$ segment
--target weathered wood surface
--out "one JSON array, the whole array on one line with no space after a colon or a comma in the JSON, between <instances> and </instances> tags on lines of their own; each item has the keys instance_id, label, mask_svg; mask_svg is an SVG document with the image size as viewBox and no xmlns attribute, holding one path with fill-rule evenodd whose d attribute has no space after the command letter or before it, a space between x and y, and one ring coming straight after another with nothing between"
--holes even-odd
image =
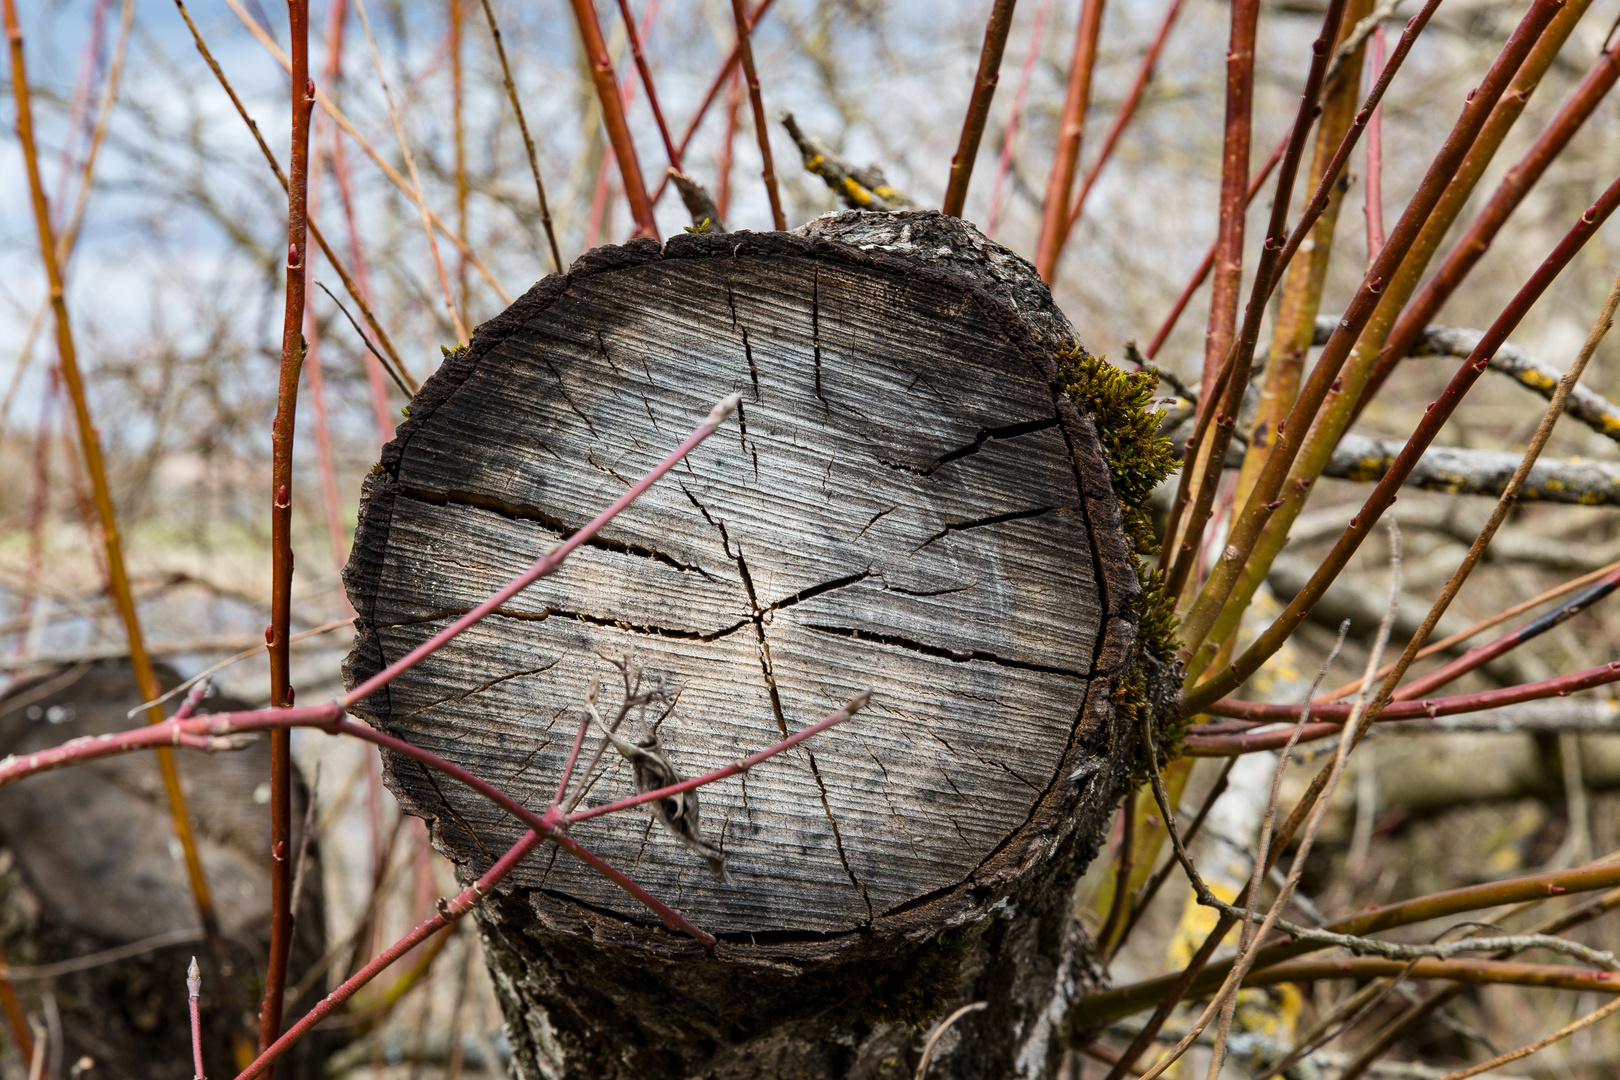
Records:
<instances>
[{"instance_id":1,"label":"weathered wood surface","mask_svg":"<svg viewBox=\"0 0 1620 1080\"><path fill-rule=\"evenodd\" d=\"M791 234L692 236L593 252L494 319L428 383L368 484L348 580L361 634L346 675L357 681L428 637L593 516L671 448L724 395L743 393L738 416L555 574L360 707L370 721L446 756L541 806L551 797L592 676L602 676L609 709L619 700L608 658L628 654L679 689L659 736L685 776L727 764L819 719L860 689L874 694L858 718L741 777L702 789L704 834L727 855L726 882L643 815L610 816L577 828L575 836L722 939L712 958L790 971L892 932L920 940L1004 909L1008 892L1057 854L1083 866L1131 751L1108 702L1129 665L1137 584L1093 428L1058 390L1052 355L1070 332L1028 265L939 214L840 214ZM675 955L700 954L620 891L565 855L536 857L511 879L540 926ZM452 785L395 760L391 782L466 873L483 868L521 834L514 822ZM590 803L631 793L628 769L610 750Z\"/></svg>"}]
</instances>

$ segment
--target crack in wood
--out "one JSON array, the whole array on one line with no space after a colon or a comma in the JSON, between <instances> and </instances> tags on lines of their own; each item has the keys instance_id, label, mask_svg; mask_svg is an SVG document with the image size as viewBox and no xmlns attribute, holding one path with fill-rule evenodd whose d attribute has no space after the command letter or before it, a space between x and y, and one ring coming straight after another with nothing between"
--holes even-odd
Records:
<instances>
[{"instance_id":1,"label":"crack in wood","mask_svg":"<svg viewBox=\"0 0 1620 1080\"><path fill-rule=\"evenodd\" d=\"M826 414L830 415L830 405L823 391L822 374L822 355L819 318L819 306L820 262L816 261L814 265L811 312L812 328L812 340L814 363L814 385L815 395L822 403Z\"/></svg>"},{"instance_id":2,"label":"crack in wood","mask_svg":"<svg viewBox=\"0 0 1620 1080\"><path fill-rule=\"evenodd\" d=\"M895 647L922 654L944 658L956 663L986 662L1004 667L1062 676L1084 681L1089 675L1075 670L1014 660L977 650L963 652L930 645L900 636L875 633L857 628L837 627L805 623L805 629L820 633Z\"/></svg>"},{"instance_id":3,"label":"crack in wood","mask_svg":"<svg viewBox=\"0 0 1620 1080\"><path fill-rule=\"evenodd\" d=\"M931 476L946 465L978 453L991 441L1005 441L1051 429L1059 424L1057 417L1053 417L990 428L981 428L972 441L941 455L925 467L921 467L880 457L874 460L892 470L906 472L920 476Z\"/></svg>"},{"instance_id":4,"label":"crack in wood","mask_svg":"<svg viewBox=\"0 0 1620 1080\"><path fill-rule=\"evenodd\" d=\"M898 504L879 511L872 516L850 542L853 543L858 540L880 519L898 509Z\"/></svg>"},{"instance_id":5,"label":"crack in wood","mask_svg":"<svg viewBox=\"0 0 1620 1080\"><path fill-rule=\"evenodd\" d=\"M1070 508L1048 506L1004 513L963 522L949 523L942 529L911 550L910 554L914 555L922 549L952 533L997 525L1012 521L1022 520L1044 516L1055 511Z\"/></svg>"},{"instance_id":6,"label":"crack in wood","mask_svg":"<svg viewBox=\"0 0 1620 1080\"><path fill-rule=\"evenodd\" d=\"M777 611L841 588L848 587L872 577L872 571L869 569L858 573L835 579L808 587L770 605L761 614Z\"/></svg>"},{"instance_id":7,"label":"crack in wood","mask_svg":"<svg viewBox=\"0 0 1620 1080\"><path fill-rule=\"evenodd\" d=\"M549 606L530 612L498 608L490 613L489 618L499 617L524 622L543 622L554 617L651 637L708 642L718 640L736 632L751 623L758 621L757 617L746 618L717 630L703 631L685 630L640 623L634 623ZM448 608L398 621L373 623L374 629L391 629L459 618L469 612L473 608Z\"/></svg>"},{"instance_id":8,"label":"crack in wood","mask_svg":"<svg viewBox=\"0 0 1620 1080\"><path fill-rule=\"evenodd\" d=\"M569 408L584 422L594 438L600 438L590 419L578 406L573 400L560 373L545 355L541 354L540 359L554 377L558 385L560 395Z\"/></svg>"},{"instance_id":9,"label":"crack in wood","mask_svg":"<svg viewBox=\"0 0 1620 1080\"><path fill-rule=\"evenodd\" d=\"M490 511L511 520L532 521L558 534L560 540L567 540L578 530L537 508L497 499L489 495L455 490L439 493L401 484L397 494L428 505L443 506L463 506ZM682 572L695 573L712 582L718 580L700 566L683 563L656 549L609 539L598 534L585 542L584 547L652 560Z\"/></svg>"}]
</instances>

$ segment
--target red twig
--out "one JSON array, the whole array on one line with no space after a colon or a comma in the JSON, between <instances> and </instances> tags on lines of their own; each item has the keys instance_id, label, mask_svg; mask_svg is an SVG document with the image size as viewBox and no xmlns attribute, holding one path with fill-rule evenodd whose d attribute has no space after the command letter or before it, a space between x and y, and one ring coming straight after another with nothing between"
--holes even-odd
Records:
<instances>
[{"instance_id":1,"label":"red twig","mask_svg":"<svg viewBox=\"0 0 1620 1080\"><path fill-rule=\"evenodd\" d=\"M1575 616L1620 587L1620 569L1615 569L1574 597L1523 626L1499 637L1490 643L1469 649L1465 654L1404 686L1392 697L1394 701L1412 700L1448 684L1463 675L1539 636Z\"/></svg>"},{"instance_id":2,"label":"red twig","mask_svg":"<svg viewBox=\"0 0 1620 1080\"><path fill-rule=\"evenodd\" d=\"M997 169L992 188L984 235L993 238L999 218L1003 186L1010 169L1013 150L1025 100L1042 40L1042 29L1053 0L1040 0L1033 19L1028 46L1006 126L1003 132Z\"/></svg>"},{"instance_id":3,"label":"red twig","mask_svg":"<svg viewBox=\"0 0 1620 1080\"><path fill-rule=\"evenodd\" d=\"M1620 178L1616 179L1580 217L1493 323L1436 401L1430 404L1403 449L1304 588L1235 663L1187 692L1182 706L1190 716L1231 691L1258 668L1291 635L1303 613L1316 603L1396 497L1403 481L1486 368L1491 357L1559 273L1563 270L1620 203ZM1384 253L1397 245L1393 235Z\"/></svg>"},{"instance_id":4,"label":"red twig","mask_svg":"<svg viewBox=\"0 0 1620 1080\"><path fill-rule=\"evenodd\" d=\"M945 215L960 217L964 207L967 190L999 77L999 71L1006 42L1011 26L1016 0L995 0L986 28L977 72L958 146L951 162L948 184L942 208Z\"/></svg>"},{"instance_id":5,"label":"red twig","mask_svg":"<svg viewBox=\"0 0 1620 1080\"><path fill-rule=\"evenodd\" d=\"M672 141L642 47L641 35L636 26L627 0L618 0L632 53L642 84L646 89L650 108L653 114L671 167L681 171L681 152ZM650 0L647 11L649 22L656 7L656 0Z\"/></svg>"},{"instance_id":6,"label":"red twig","mask_svg":"<svg viewBox=\"0 0 1620 1080\"><path fill-rule=\"evenodd\" d=\"M712 433L736 407L742 396L735 394L716 405L705 420L674 450L640 480L585 526L532 564L530 568L483 602L420 645L346 694L339 702L345 707L352 706L418 663L495 610L529 585L554 571L572 551L586 542Z\"/></svg>"},{"instance_id":7,"label":"red twig","mask_svg":"<svg viewBox=\"0 0 1620 1080\"><path fill-rule=\"evenodd\" d=\"M1230 557L1221 559L1184 622L1183 647L1189 654L1196 649L1236 583L1278 501L1278 496L1311 427L1358 338L1380 302L1385 287L1408 255L1429 215L1462 164L1491 111L1509 85L1520 65L1562 6L1565 0L1535 0L1467 101L1460 116L1334 330L1283 423L1278 425L1275 443L1228 538ZM1439 2L1431 0L1409 21L1394 52L1327 169L1306 214L1318 214L1326 204L1330 188L1391 79ZM1289 238L1277 265L1284 268L1307 234L1297 229Z\"/></svg>"},{"instance_id":8,"label":"red twig","mask_svg":"<svg viewBox=\"0 0 1620 1080\"><path fill-rule=\"evenodd\" d=\"M194 1075L195 1080L205 1080L205 1070L203 1061L200 998L202 978L196 959L193 957L188 968L186 983L187 987Z\"/></svg>"},{"instance_id":9,"label":"red twig","mask_svg":"<svg viewBox=\"0 0 1620 1080\"><path fill-rule=\"evenodd\" d=\"M1133 118L1143 95L1152 78L1162 49L1182 8L1184 0L1172 0L1153 40L1144 54L1133 83L1112 122L1097 156L1085 174L1078 192L1070 208L1064 231L1065 239L1071 233L1080 217L1086 200L1100 173L1109 160L1124 130ZM1252 191L1247 198L1252 199Z\"/></svg>"},{"instance_id":10,"label":"red twig","mask_svg":"<svg viewBox=\"0 0 1620 1080\"><path fill-rule=\"evenodd\" d=\"M1384 707L1378 718L1381 722L1461 714L1551 697L1559 697L1620 681L1620 660L1585 670L1536 682L1452 696L1394 702ZM1283 745L1290 732L1280 730L1254 735L1189 734L1183 741L1187 753L1198 756L1270 749ZM1201 710L1212 714L1268 722L1297 718L1303 709L1299 705L1247 702L1219 699ZM1355 707L1349 702L1309 704L1313 715L1339 719L1339 723L1311 723L1304 726L1303 742L1337 732Z\"/></svg>"},{"instance_id":11,"label":"red twig","mask_svg":"<svg viewBox=\"0 0 1620 1080\"><path fill-rule=\"evenodd\" d=\"M1254 53L1260 0L1234 0L1231 10L1230 37L1226 58L1226 97L1219 213L1210 313L1206 331L1200 405L1213 406L1211 391L1220 367L1234 340L1240 294L1252 124Z\"/></svg>"},{"instance_id":12,"label":"red twig","mask_svg":"<svg viewBox=\"0 0 1620 1080\"><path fill-rule=\"evenodd\" d=\"M337 188L348 232L352 278L357 292L368 308L373 307L368 268L360 243L353 213L353 203L349 172L340 131L328 122L331 135L330 172ZM362 358L366 372L378 443L385 443L392 439L394 428L383 362L368 348ZM329 9L325 39L327 60L323 76L325 85L335 91L341 82L344 33L346 25L347 0L334 0ZM318 120L312 116L312 138ZM396 363L403 373L403 364Z\"/></svg>"},{"instance_id":13,"label":"red twig","mask_svg":"<svg viewBox=\"0 0 1620 1080\"><path fill-rule=\"evenodd\" d=\"M657 238L658 231L629 128L611 61L592 0L570 0L593 76L604 124L616 157L638 235Z\"/></svg>"},{"instance_id":14,"label":"red twig","mask_svg":"<svg viewBox=\"0 0 1620 1080\"><path fill-rule=\"evenodd\" d=\"M1620 77L1620 37L1614 39L1540 133L1528 152L1509 170L1477 216L1470 223L1429 280L1418 291L1401 314L1387 340L1357 404L1358 411L1374 397L1396 365L1403 359L1462 281L1486 253L1499 230L1553 162L1559 158L1573 137Z\"/></svg>"},{"instance_id":15,"label":"red twig","mask_svg":"<svg viewBox=\"0 0 1620 1080\"><path fill-rule=\"evenodd\" d=\"M288 5L291 61L291 130L286 298L276 413L272 431L271 523L272 527L272 581L271 624L267 632L270 663L270 704L285 707L293 705L289 653L291 591L294 563L291 542L291 494L293 487L293 452L299 379L304 355L303 331L307 259L307 207L310 117L316 99L308 65L308 0L291 0ZM280 1029L283 995L293 930L291 904L291 779L290 734L283 729L270 735L271 755L271 932L264 998L260 1012L260 1049L271 1045Z\"/></svg>"},{"instance_id":16,"label":"red twig","mask_svg":"<svg viewBox=\"0 0 1620 1080\"><path fill-rule=\"evenodd\" d=\"M1059 121L1059 133L1044 199L1042 222L1036 245L1035 265L1042 278L1048 282L1053 280L1057 260L1067 235L1068 204L1083 137L1085 116L1090 100L1091 85L1105 0L1082 0L1068 77L1065 99ZM1256 7L1259 0L1238 0Z\"/></svg>"},{"instance_id":17,"label":"red twig","mask_svg":"<svg viewBox=\"0 0 1620 1080\"><path fill-rule=\"evenodd\" d=\"M696 132L706 115L721 87L738 68L740 60L740 50L735 45L712 80L677 145L679 153L684 157ZM760 0L749 17L747 24L750 32L754 29L774 0ZM664 173L652 194L651 201L656 205L668 182L668 174Z\"/></svg>"},{"instance_id":18,"label":"red twig","mask_svg":"<svg viewBox=\"0 0 1620 1080\"><path fill-rule=\"evenodd\" d=\"M744 0L730 0L737 36L737 47L755 124L756 138L763 162L762 175L772 213L773 227L778 231L785 231L787 227L775 175L767 122L751 45L751 27L744 13Z\"/></svg>"},{"instance_id":19,"label":"red twig","mask_svg":"<svg viewBox=\"0 0 1620 1080\"><path fill-rule=\"evenodd\" d=\"M324 705L215 714L188 720L178 719L115 735L76 740L58 747L0 763L0 785L50 769L158 745L189 748L212 752L240 748L242 735L256 731L285 732L297 727L315 728L334 735L346 735L372 743L449 776L494 803L529 826L584 859L654 911L672 929L680 929L705 944L713 942L708 935L613 868L563 842L559 830L568 824L559 808L549 807L545 814L535 814L505 792L455 764L406 741L347 719L342 704L333 701Z\"/></svg>"},{"instance_id":20,"label":"red twig","mask_svg":"<svg viewBox=\"0 0 1620 1080\"><path fill-rule=\"evenodd\" d=\"M743 91L740 73L734 70L729 81L725 111L725 127L717 170L719 175L715 200L715 207L722 222L728 217L731 191L731 177L734 167L734 151L739 109L741 104Z\"/></svg>"},{"instance_id":21,"label":"red twig","mask_svg":"<svg viewBox=\"0 0 1620 1080\"><path fill-rule=\"evenodd\" d=\"M1155 357L1172 331L1194 294L1207 278L1214 264L1219 245L1218 237L1211 245L1193 276L1176 300L1168 314L1143 353L1144 357L1151 360ZM1288 135L1279 142L1250 182L1246 195L1245 207L1252 202L1280 160L1288 144Z\"/></svg>"},{"instance_id":22,"label":"red twig","mask_svg":"<svg viewBox=\"0 0 1620 1080\"><path fill-rule=\"evenodd\" d=\"M1372 111L1366 130L1366 168L1364 213L1367 233L1367 252L1369 264L1385 243L1381 187L1382 167L1381 104ZM1385 62L1385 30L1381 22L1373 29L1369 44L1369 82L1375 84Z\"/></svg>"},{"instance_id":23,"label":"red twig","mask_svg":"<svg viewBox=\"0 0 1620 1080\"><path fill-rule=\"evenodd\" d=\"M271 1045L265 1048L249 1067L238 1075L237 1080L247 1080L260 1075L317 1024L393 963L443 928L458 920L472 909L473 905L510 873L540 843L541 835L531 831L521 839L473 884L442 904L440 912L422 923L372 960L360 971L322 999Z\"/></svg>"},{"instance_id":24,"label":"red twig","mask_svg":"<svg viewBox=\"0 0 1620 1080\"><path fill-rule=\"evenodd\" d=\"M1216 382L1224 382L1224 391L1207 394L1199 403L1199 427L1207 431L1210 417L1215 421L1215 439L1206 447L1197 433L1189 441L1176 500L1178 507L1187 500L1188 479L1196 467L1198 451L1204 451L1205 464L1181 548L1164 585L1167 595L1180 595L1219 489L1225 455L1248 384L1266 302L1286 266L1283 256L1288 247L1287 216L1294 184L1310 130L1318 113L1328 60L1342 20L1346 0L1332 0L1327 6L1296 116L1279 169L1276 195L1242 328ZM1293 233L1299 237L1312 228L1321 211L1306 211Z\"/></svg>"},{"instance_id":25,"label":"red twig","mask_svg":"<svg viewBox=\"0 0 1620 1080\"><path fill-rule=\"evenodd\" d=\"M584 237L584 249L589 250L596 246L606 217L611 221L611 173L618 159L610 144L605 150L598 171ZM626 115L635 96L636 80L627 76L619 89L621 103ZM650 2L644 10L640 34L649 34L657 7L656 2ZM639 31L632 25L627 23L627 34L635 35ZM631 232L631 237L641 235L638 227ZM655 206L658 198L652 197L651 201Z\"/></svg>"}]
</instances>

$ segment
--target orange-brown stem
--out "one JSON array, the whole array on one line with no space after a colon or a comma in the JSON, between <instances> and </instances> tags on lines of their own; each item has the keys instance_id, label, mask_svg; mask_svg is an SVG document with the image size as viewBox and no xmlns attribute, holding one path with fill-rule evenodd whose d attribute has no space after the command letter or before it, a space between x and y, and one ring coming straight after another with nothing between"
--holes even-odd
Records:
<instances>
[{"instance_id":1,"label":"orange-brown stem","mask_svg":"<svg viewBox=\"0 0 1620 1080\"><path fill-rule=\"evenodd\" d=\"M270 668L270 700L272 707L291 707L295 701L290 679L290 607L294 559L291 544L291 497L293 489L293 448L298 388L304 353L302 330L306 298L309 126L316 95L308 66L308 0L289 0L291 70L291 147L289 177L287 275L282 350L276 412L272 432L271 518L272 560L271 624L267 633ZM271 1045L279 1034L287 967L293 930L291 899L292 859L290 731L283 729L271 732L271 936L264 998L260 1012L260 1050Z\"/></svg>"},{"instance_id":2,"label":"orange-brown stem","mask_svg":"<svg viewBox=\"0 0 1620 1080\"><path fill-rule=\"evenodd\" d=\"M1057 258L1067 234L1069 193L1072 187L1083 139L1085 115L1089 101L1105 0L1083 0L1069 72L1065 100L1060 118L1058 141L1046 188L1041 229L1037 241L1035 265L1042 278L1049 282L1053 279ZM1242 0L1256 4L1258 0Z\"/></svg>"},{"instance_id":3,"label":"orange-brown stem","mask_svg":"<svg viewBox=\"0 0 1620 1080\"><path fill-rule=\"evenodd\" d=\"M737 47L755 124L756 138L763 162L762 175L771 209L774 229L784 232L787 227L776 180L767 124L751 43L751 28L745 14L742 0L731 0L737 39Z\"/></svg>"},{"instance_id":4,"label":"orange-brown stem","mask_svg":"<svg viewBox=\"0 0 1620 1080\"><path fill-rule=\"evenodd\" d=\"M590 0L571 0L602 111L603 122L619 166L625 192L637 229L637 235L657 238L658 231L623 106L623 102L595 8Z\"/></svg>"},{"instance_id":5,"label":"orange-brown stem","mask_svg":"<svg viewBox=\"0 0 1620 1080\"><path fill-rule=\"evenodd\" d=\"M977 73L958 147L952 159L947 189L943 203L943 212L948 215L960 217L963 211L967 190L999 77L999 71L1017 0L996 0L988 21Z\"/></svg>"},{"instance_id":6,"label":"orange-brown stem","mask_svg":"<svg viewBox=\"0 0 1620 1080\"><path fill-rule=\"evenodd\" d=\"M10 49L12 84L16 105L16 128L24 156L41 253L56 330L60 373L72 402L101 539L109 590L124 626L137 686L145 701L155 699L161 692L147 652L124 561L121 540L98 435L89 407L83 378L78 366L58 252L39 166L25 62L24 40L14 0L3 0L4 21ZM225 972L227 959L172 753L162 748L156 752L166 797L211 958ZM155 705L147 711L149 724L163 721L162 707Z\"/></svg>"}]
</instances>

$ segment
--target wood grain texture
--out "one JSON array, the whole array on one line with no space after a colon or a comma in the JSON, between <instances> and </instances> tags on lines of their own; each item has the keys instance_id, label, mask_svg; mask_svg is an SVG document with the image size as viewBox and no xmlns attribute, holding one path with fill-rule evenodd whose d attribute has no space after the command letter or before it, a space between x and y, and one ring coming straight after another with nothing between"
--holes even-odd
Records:
<instances>
[{"instance_id":1,"label":"wood grain texture","mask_svg":"<svg viewBox=\"0 0 1620 1080\"><path fill-rule=\"evenodd\" d=\"M728 1043L740 1076L774 1054L742 1035L748 1010L813 1008L789 1043L817 1049L781 1075L828 1075L826 1018L780 979L865 964L896 977L942 934L984 942L951 961L1000 983L1002 1002L982 1022L1023 1030L1026 1058L1044 1060L1052 997L1080 985L1063 896L1094 851L1135 745L1111 705L1134 664L1136 575L1093 423L1059 392L1053 354L1075 339L1030 266L959 221L933 213L846 213L820 218L795 234L697 235L595 250L491 321L424 388L367 486L347 580L361 635L345 669L351 686L431 635L583 524L656 462L724 395L742 392L738 415L566 564L357 710L370 721L497 781L538 809L551 797L592 677L602 676L608 710L620 700L608 658L629 655L668 681L674 699L658 735L685 776L727 764L823 717L860 689L874 694L857 719L701 794L705 838L727 854L725 883L644 814L609 816L578 827L577 837L722 940L708 956L571 858L543 852L523 867L481 917L523 1075L687 1075ZM520 834L514 821L406 761L390 762L390 784L467 875L483 869ZM669 980L706 995L717 1026L661 1024L652 1005ZM629 768L610 750L586 802L631 794ZM687 959L678 973L634 961L644 951ZM599 984L599 1004L568 973L583 963Z\"/></svg>"},{"instance_id":2,"label":"wood grain texture","mask_svg":"<svg viewBox=\"0 0 1620 1080\"><path fill-rule=\"evenodd\" d=\"M716 436L555 576L390 688L375 720L492 778L544 790L558 776L590 677L610 672L602 657L629 654L680 688L661 735L688 776L726 763L824 715L856 689L873 689L873 705L855 722L748 776L704 790L705 819L733 865L733 881L716 883L697 860L639 816L602 819L579 837L714 932L841 933L964 880L1028 818L1041 795L1056 786L1095 664L1103 611L1079 481L1046 374L961 285L806 252L654 259L578 278L541 312L502 335L431 411L403 429L383 478L374 484L351 579L374 656L396 657L482 598L626 488L720 397L741 389L740 423ZM413 802L444 800L451 851L489 857L517 839L515 825L477 799L420 776L403 782ZM619 891L568 859L526 866L515 882L644 919ZM602 800L629 793L627 770L616 765L591 791ZM372 525L386 501L386 532Z\"/></svg>"},{"instance_id":3,"label":"wood grain texture","mask_svg":"<svg viewBox=\"0 0 1620 1080\"><path fill-rule=\"evenodd\" d=\"M1136 668L1137 578L1095 426L1060 390L1054 356L1077 339L1030 264L943 214L845 212L790 233L701 235L594 250L493 319L425 385L367 485L347 580L361 632L345 672L351 686L464 612L623 492L726 393L743 393L736 417L555 574L362 706L363 717L497 781L538 809L551 795L592 677L602 675L608 710L620 699L607 658L633 653L676 697L658 736L689 777L769 744L871 688L872 707L783 757L702 791L705 839L727 852L727 882L642 813L591 820L576 835L720 939L710 953L666 931L626 896L563 856L539 854L479 914L518 1075L860 1077L914 1059L911 1025L958 1002L993 998L991 1009L963 1020L961 1048L935 1063L935 1075L1049 1075L1062 1043L1052 1019L1088 980L1084 941L1069 917L1068 890L1091 857L1130 768L1135 740L1113 705ZM466 875L481 870L519 835L514 822L398 758L388 780ZM610 750L588 802L629 794L629 768Z\"/></svg>"}]
</instances>

